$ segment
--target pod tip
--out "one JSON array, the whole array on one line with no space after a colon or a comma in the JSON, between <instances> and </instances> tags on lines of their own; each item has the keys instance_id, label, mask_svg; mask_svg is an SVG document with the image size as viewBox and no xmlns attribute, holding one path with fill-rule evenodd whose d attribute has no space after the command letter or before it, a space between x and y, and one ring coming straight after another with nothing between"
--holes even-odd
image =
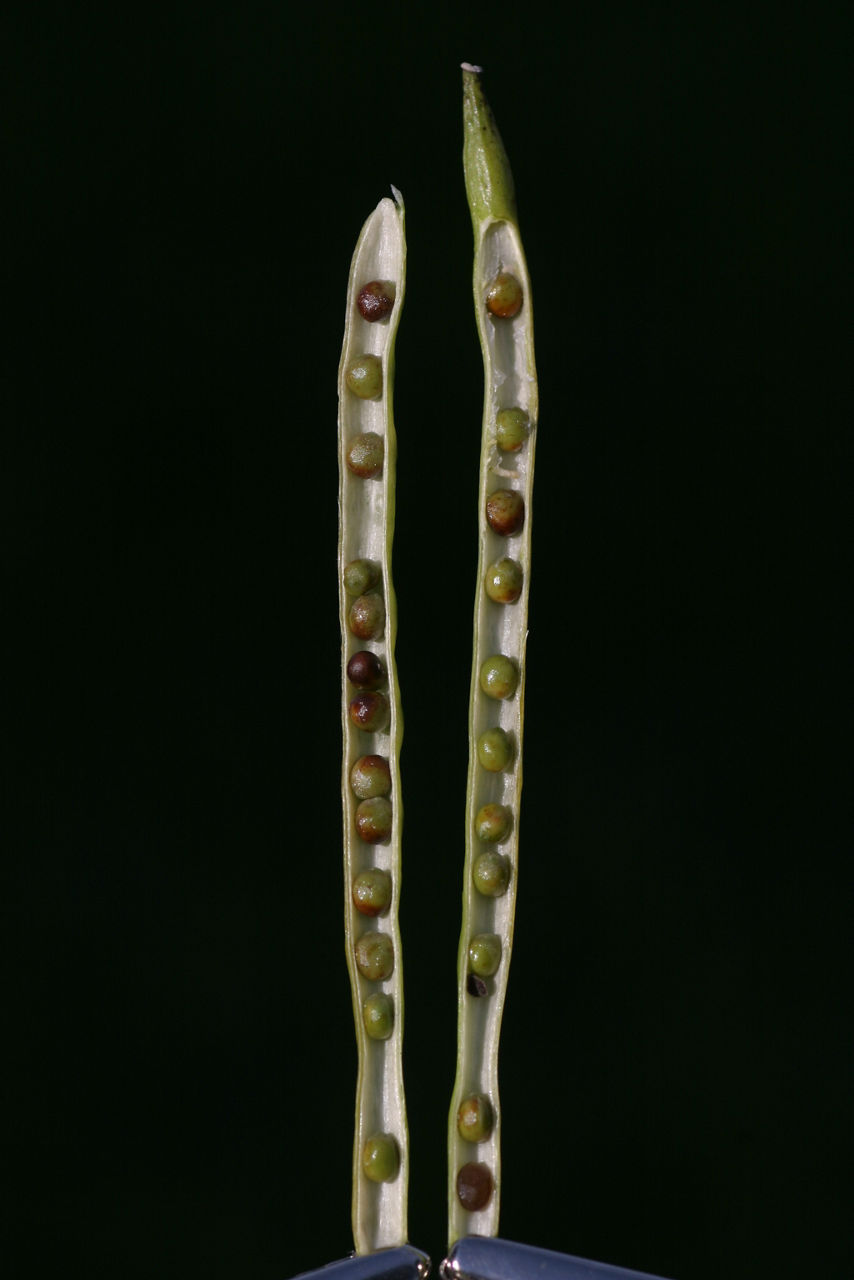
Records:
<instances>
[{"instance_id":1,"label":"pod tip","mask_svg":"<svg viewBox=\"0 0 854 1280\"><path fill-rule=\"evenodd\" d=\"M483 71L483 67L466 62L461 62L461 70L477 74L481 74Z\"/></svg>"}]
</instances>

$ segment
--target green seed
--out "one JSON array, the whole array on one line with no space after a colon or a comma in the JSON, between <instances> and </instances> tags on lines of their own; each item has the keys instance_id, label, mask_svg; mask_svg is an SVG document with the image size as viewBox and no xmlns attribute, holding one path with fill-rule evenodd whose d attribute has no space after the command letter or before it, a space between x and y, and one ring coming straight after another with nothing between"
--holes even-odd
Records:
<instances>
[{"instance_id":1,"label":"green seed","mask_svg":"<svg viewBox=\"0 0 854 1280\"><path fill-rule=\"evenodd\" d=\"M358 971L366 979L372 981L386 981L394 971L394 956L393 943L390 936L381 932L369 931L361 936L355 946L355 958Z\"/></svg>"},{"instance_id":2,"label":"green seed","mask_svg":"<svg viewBox=\"0 0 854 1280\"><path fill-rule=\"evenodd\" d=\"M348 712L351 723L357 728L369 733L382 732L388 727L390 716L390 709L388 700L384 694L377 692L366 692L360 694L349 703Z\"/></svg>"},{"instance_id":3,"label":"green seed","mask_svg":"<svg viewBox=\"0 0 854 1280\"><path fill-rule=\"evenodd\" d=\"M362 1168L367 1178L373 1182L390 1182L397 1176L400 1162L398 1147L393 1135L382 1133L371 1136L366 1142L362 1154Z\"/></svg>"},{"instance_id":4,"label":"green seed","mask_svg":"<svg viewBox=\"0 0 854 1280\"><path fill-rule=\"evenodd\" d=\"M354 475L364 479L374 478L382 473L384 458L384 443L382 437L374 432L365 432L355 438L346 455L346 462L349 469Z\"/></svg>"},{"instance_id":5,"label":"green seed","mask_svg":"<svg viewBox=\"0 0 854 1280\"><path fill-rule=\"evenodd\" d=\"M482 854L476 859L473 869L473 876L475 888L484 896L493 897L500 897L506 892L510 878L510 865L506 857L496 852L487 852Z\"/></svg>"},{"instance_id":6,"label":"green seed","mask_svg":"<svg viewBox=\"0 0 854 1280\"><path fill-rule=\"evenodd\" d=\"M344 588L349 596L362 596L373 588L380 581L380 568L374 562L364 559L357 559L347 564L343 571Z\"/></svg>"},{"instance_id":7,"label":"green seed","mask_svg":"<svg viewBox=\"0 0 854 1280\"><path fill-rule=\"evenodd\" d=\"M475 820L475 829L478 839L487 843L499 843L506 839L512 829L512 812L508 807L494 803L483 805L476 815Z\"/></svg>"},{"instance_id":8,"label":"green seed","mask_svg":"<svg viewBox=\"0 0 854 1280\"><path fill-rule=\"evenodd\" d=\"M500 410L496 416L496 442L501 450L507 452L518 452L528 438L530 431L530 422L529 415L523 409L514 407Z\"/></svg>"},{"instance_id":9,"label":"green seed","mask_svg":"<svg viewBox=\"0 0 854 1280\"><path fill-rule=\"evenodd\" d=\"M500 535L509 537L514 535L522 529L524 522L525 508L523 496L515 490L500 489L495 491L488 496L486 504L486 518L491 528Z\"/></svg>"},{"instance_id":10,"label":"green seed","mask_svg":"<svg viewBox=\"0 0 854 1280\"><path fill-rule=\"evenodd\" d=\"M379 868L366 870L358 874L353 882L352 895L354 905L361 914L370 917L376 917L388 911L392 897L392 881L389 873Z\"/></svg>"},{"instance_id":11,"label":"green seed","mask_svg":"<svg viewBox=\"0 0 854 1280\"><path fill-rule=\"evenodd\" d=\"M363 1022L367 1035L373 1040L387 1040L391 1035L394 1028L394 1003L391 996L381 992L370 995L364 1002L362 1008Z\"/></svg>"},{"instance_id":12,"label":"green seed","mask_svg":"<svg viewBox=\"0 0 854 1280\"><path fill-rule=\"evenodd\" d=\"M518 314L522 306L523 296L522 286L516 277L509 273L499 273L494 279L488 289L486 297L486 305L489 312L496 318L511 318Z\"/></svg>"},{"instance_id":13,"label":"green seed","mask_svg":"<svg viewBox=\"0 0 854 1280\"><path fill-rule=\"evenodd\" d=\"M364 650L352 655L347 665L347 677L356 688L374 690L387 679L384 665L377 655L370 651Z\"/></svg>"},{"instance_id":14,"label":"green seed","mask_svg":"<svg viewBox=\"0 0 854 1280\"><path fill-rule=\"evenodd\" d=\"M365 285L359 293L356 302L360 315L367 321L372 323L382 319L389 315L392 309L396 295L396 288L394 282L382 281L372 281Z\"/></svg>"},{"instance_id":15,"label":"green seed","mask_svg":"<svg viewBox=\"0 0 854 1280\"><path fill-rule=\"evenodd\" d=\"M470 1212L477 1212L486 1207L492 1195L494 1183L491 1172L485 1164L477 1162L465 1164L459 1171L457 1177L457 1195L464 1209Z\"/></svg>"},{"instance_id":16,"label":"green seed","mask_svg":"<svg viewBox=\"0 0 854 1280\"><path fill-rule=\"evenodd\" d=\"M484 731L478 739L477 748L478 759L482 767L489 772L500 772L507 768L513 759L513 744L507 733L499 727Z\"/></svg>"},{"instance_id":17,"label":"green seed","mask_svg":"<svg viewBox=\"0 0 854 1280\"><path fill-rule=\"evenodd\" d=\"M388 759L378 755L366 755L359 758L352 767L350 774L350 784L355 795L363 800L379 796L387 796L391 790L391 774Z\"/></svg>"},{"instance_id":18,"label":"green seed","mask_svg":"<svg viewBox=\"0 0 854 1280\"><path fill-rule=\"evenodd\" d=\"M475 1143L487 1140L491 1135L494 1124L494 1114L492 1104L485 1094L472 1094L463 1100L458 1110L457 1124L458 1132L464 1140Z\"/></svg>"},{"instance_id":19,"label":"green seed","mask_svg":"<svg viewBox=\"0 0 854 1280\"><path fill-rule=\"evenodd\" d=\"M350 361L345 374L345 382L350 391L361 399L378 399L382 394L383 385L382 362L378 356L369 354L363 354Z\"/></svg>"},{"instance_id":20,"label":"green seed","mask_svg":"<svg viewBox=\"0 0 854 1280\"><path fill-rule=\"evenodd\" d=\"M350 607L348 618L348 623L351 633L361 639L377 639L382 635L385 622L385 608L382 596L375 592L371 592L357 598Z\"/></svg>"},{"instance_id":21,"label":"green seed","mask_svg":"<svg viewBox=\"0 0 854 1280\"><path fill-rule=\"evenodd\" d=\"M362 801L356 809L355 821L357 831L361 839L369 843L379 843L387 841L390 835L392 827L392 806L390 801L384 797L377 797Z\"/></svg>"},{"instance_id":22,"label":"green seed","mask_svg":"<svg viewBox=\"0 0 854 1280\"><path fill-rule=\"evenodd\" d=\"M523 584L523 571L521 565L516 561L508 558L504 558L489 566L486 572L484 583L486 592L490 599L500 604L511 604L516 602L521 595Z\"/></svg>"},{"instance_id":23,"label":"green seed","mask_svg":"<svg viewBox=\"0 0 854 1280\"><path fill-rule=\"evenodd\" d=\"M468 952L470 970L476 975L483 978L494 976L501 962L502 946L499 935L486 933L476 935L470 940Z\"/></svg>"},{"instance_id":24,"label":"green seed","mask_svg":"<svg viewBox=\"0 0 854 1280\"><path fill-rule=\"evenodd\" d=\"M513 697L517 688L519 672L515 662L506 656L499 654L487 658L483 663L480 669L480 687L491 698L501 700Z\"/></svg>"}]
</instances>

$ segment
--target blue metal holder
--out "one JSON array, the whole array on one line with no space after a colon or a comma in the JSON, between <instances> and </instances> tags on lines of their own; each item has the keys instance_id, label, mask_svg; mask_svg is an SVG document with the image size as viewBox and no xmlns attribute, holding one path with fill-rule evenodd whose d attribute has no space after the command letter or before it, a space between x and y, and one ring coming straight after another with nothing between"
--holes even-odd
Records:
<instances>
[{"instance_id":1,"label":"blue metal holder","mask_svg":"<svg viewBox=\"0 0 854 1280\"><path fill-rule=\"evenodd\" d=\"M439 1269L444 1280L663 1280L643 1273L496 1238L471 1236L458 1240Z\"/></svg>"},{"instance_id":2,"label":"blue metal holder","mask_svg":"<svg viewBox=\"0 0 854 1280\"><path fill-rule=\"evenodd\" d=\"M320 1268L295 1276L292 1280L426 1280L431 1268L430 1257L405 1244L399 1247L387 1249L368 1255L356 1255L330 1263Z\"/></svg>"}]
</instances>

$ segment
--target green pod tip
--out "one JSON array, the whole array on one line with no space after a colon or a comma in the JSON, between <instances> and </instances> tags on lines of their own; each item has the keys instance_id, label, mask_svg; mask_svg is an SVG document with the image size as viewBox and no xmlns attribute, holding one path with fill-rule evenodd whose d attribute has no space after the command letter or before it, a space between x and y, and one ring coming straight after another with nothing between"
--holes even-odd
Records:
<instances>
[{"instance_id":1,"label":"green pod tip","mask_svg":"<svg viewBox=\"0 0 854 1280\"><path fill-rule=\"evenodd\" d=\"M476 237L484 221L498 220L517 221L514 183L507 155L490 107L484 94L480 78L482 69L463 62L463 114L464 136L463 161L467 195Z\"/></svg>"}]
</instances>

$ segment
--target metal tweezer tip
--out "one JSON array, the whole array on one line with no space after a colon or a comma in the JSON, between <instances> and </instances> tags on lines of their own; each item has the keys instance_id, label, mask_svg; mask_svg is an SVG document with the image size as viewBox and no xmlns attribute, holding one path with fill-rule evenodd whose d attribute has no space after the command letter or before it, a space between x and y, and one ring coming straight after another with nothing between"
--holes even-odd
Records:
<instances>
[{"instance_id":1,"label":"metal tweezer tip","mask_svg":"<svg viewBox=\"0 0 854 1280\"><path fill-rule=\"evenodd\" d=\"M431 1262L427 1255L409 1246L405 1245L366 1255L356 1255L330 1263L317 1269L295 1276L292 1280L426 1280L430 1272Z\"/></svg>"},{"instance_id":2,"label":"metal tweezer tip","mask_svg":"<svg viewBox=\"0 0 854 1280\"><path fill-rule=\"evenodd\" d=\"M440 1267L441 1276L446 1280L663 1280L643 1273L496 1238L471 1236L457 1241Z\"/></svg>"}]
</instances>

